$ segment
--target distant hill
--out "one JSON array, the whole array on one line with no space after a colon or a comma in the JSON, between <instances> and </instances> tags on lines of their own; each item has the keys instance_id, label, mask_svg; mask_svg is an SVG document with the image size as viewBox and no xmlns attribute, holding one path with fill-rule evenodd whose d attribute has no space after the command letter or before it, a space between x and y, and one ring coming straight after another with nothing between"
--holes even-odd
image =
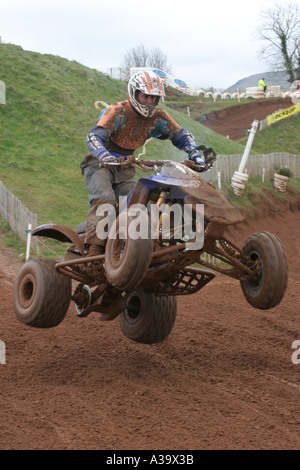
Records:
<instances>
[{"instance_id":1,"label":"distant hill","mask_svg":"<svg viewBox=\"0 0 300 470\"><path fill-rule=\"evenodd\" d=\"M264 78L267 85L273 86L277 85L281 86L283 91L288 91L291 86L291 83L287 81L288 75L283 71L276 72L262 72L262 73L249 76L238 81L224 91L232 93L238 89L242 92L246 90L246 88L251 87L258 86L258 83L261 78Z\"/></svg>"}]
</instances>

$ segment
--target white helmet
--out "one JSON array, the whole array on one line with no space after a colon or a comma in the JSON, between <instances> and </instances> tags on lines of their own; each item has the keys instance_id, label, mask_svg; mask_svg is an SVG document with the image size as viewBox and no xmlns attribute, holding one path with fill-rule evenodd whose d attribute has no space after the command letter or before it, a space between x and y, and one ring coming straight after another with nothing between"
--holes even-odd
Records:
<instances>
[{"instance_id":1,"label":"white helmet","mask_svg":"<svg viewBox=\"0 0 300 470\"><path fill-rule=\"evenodd\" d=\"M149 71L142 71L134 74L130 79L128 83L128 98L130 102L133 109L143 116L149 118L153 116L159 103L161 97L166 95L165 94L163 83L161 79L155 72ZM137 97L137 93L140 91L151 96L157 96L157 98L154 105L143 105L138 102Z\"/></svg>"}]
</instances>

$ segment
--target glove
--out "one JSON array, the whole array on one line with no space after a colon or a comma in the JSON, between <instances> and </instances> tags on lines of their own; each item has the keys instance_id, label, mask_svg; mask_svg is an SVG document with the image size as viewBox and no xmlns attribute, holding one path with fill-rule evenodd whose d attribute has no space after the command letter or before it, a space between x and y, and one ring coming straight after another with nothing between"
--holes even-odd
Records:
<instances>
[{"instance_id":1,"label":"glove","mask_svg":"<svg viewBox=\"0 0 300 470\"><path fill-rule=\"evenodd\" d=\"M200 151L195 149L195 150L192 151L189 156L189 159L195 163L200 166L200 168L206 169L206 164L200 152Z\"/></svg>"},{"instance_id":2,"label":"glove","mask_svg":"<svg viewBox=\"0 0 300 470\"><path fill-rule=\"evenodd\" d=\"M101 163L119 163L119 159L117 157L110 155L106 155L108 156L105 156L101 159L100 164L101 166Z\"/></svg>"},{"instance_id":3,"label":"glove","mask_svg":"<svg viewBox=\"0 0 300 470\"><path fill-rule=\"evenodd\" d=\"M216 159L216 152L211 148L209 148L202 146L203 154L204 152L205 162L208 164L212 164Z\"/></svg>"}]
</instances>

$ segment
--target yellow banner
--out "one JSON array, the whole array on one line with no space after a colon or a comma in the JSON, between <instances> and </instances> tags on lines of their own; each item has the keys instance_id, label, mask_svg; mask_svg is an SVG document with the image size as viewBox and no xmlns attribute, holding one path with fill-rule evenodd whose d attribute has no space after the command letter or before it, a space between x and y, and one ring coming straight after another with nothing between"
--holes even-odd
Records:
<instances>
[{"instance_id":1,"label":"yellow banner","mask_svg":"<svg viewBox=\"0 0 300 470\"><path fill-rule=\"evenodd\" d=\"M298 103L293 106L289 108L279 111L267 117L267 125L270 125L280 120L290 116L298 112L300 112L300 103Z\"/></svg>"}]
</instances>

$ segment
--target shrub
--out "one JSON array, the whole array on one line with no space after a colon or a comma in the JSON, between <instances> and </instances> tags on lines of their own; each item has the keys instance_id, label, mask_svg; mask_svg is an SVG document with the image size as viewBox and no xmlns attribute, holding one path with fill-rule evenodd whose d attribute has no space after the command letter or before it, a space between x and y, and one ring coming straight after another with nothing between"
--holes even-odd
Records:
<instances>
[{"instance_id":1,"label":"shrub","mask_svg":"<svg viewBox=\"0 0 300 470\"><path fill-rule=\"evenodd\" d=\"M277 172L278 174L283 176L290 177L292 176L292 173L289 168L280 168Z\"/></svg>"}]
</instances>

